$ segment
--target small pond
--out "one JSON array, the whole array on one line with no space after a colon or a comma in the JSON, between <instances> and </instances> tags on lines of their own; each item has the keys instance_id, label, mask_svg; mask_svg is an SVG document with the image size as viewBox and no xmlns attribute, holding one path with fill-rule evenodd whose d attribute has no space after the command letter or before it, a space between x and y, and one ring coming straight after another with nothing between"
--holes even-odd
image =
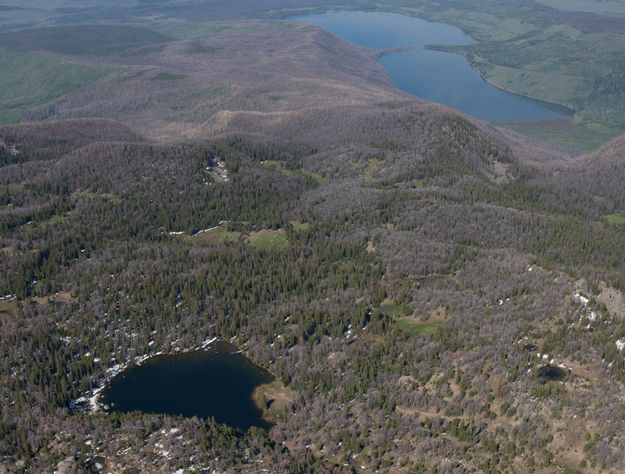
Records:
<instances>
[{"instance_id":1,"label":"small pond","mask_svg":"<svg viewBox=\"0 0 625 474\"><path fill-rule=\"evenodd\" d=\"M434 23L403 15L381 12L355 12L334 11L322 14L287 17L287 21L309 22L321 27L357 45L379 49L389 49L413 45L414 49L386 54L379 61L399 89L426 100L444 104L486 121L505 121L570 117L574 112L565 107L507 92L487 82L470 65L463 55L422 48L428 45L468 45L475 42L456 28L445 24Z\"/></svg>"},{"instance_id":2,"label":"small pond","mask_svg":"<svg viewBox=\"0 0 625 474\"><path fill-rule=\"evenodd\" d=\"M568 373L566 370L560 367L551 365L552 364L548 364L538 369L538 376L546 380L553 381L562 381L567 377Z\"/></svg>"},{"instance_id":3,"label":"small pond","mask_svg":"<svg viewBox=\"0 0 625 474\"><path fill-rule=\"evenodd\" d=\"M152 358L146 361L141 365L130 368L115 377L101 396L101 402L109 407L108 411L127 412L138 410L147 413L160 413L190 417L195 416L203 418L214 417L216 421L245 430L252 426L268 429L271 425L262 419L262 412L252 401L252 392L259 385L271 382L273 377L241 354L235 346L219 341L211 344L205 349L179 355L165 355Z\"/></svg>"}]
</instances>

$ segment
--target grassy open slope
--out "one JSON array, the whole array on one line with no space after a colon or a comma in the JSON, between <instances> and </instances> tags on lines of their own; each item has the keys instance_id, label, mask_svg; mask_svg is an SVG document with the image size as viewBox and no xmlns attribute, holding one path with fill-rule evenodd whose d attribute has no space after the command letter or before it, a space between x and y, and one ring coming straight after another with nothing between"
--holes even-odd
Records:
<instances>
[{"instance_id":1,"label":"grassy open slope","mask_svg":"<svg viewBox=\"0 0 625 474\"><path fill-rule=\"evenodd\" d=\"M496 124L537 139L557 143L573 149L578 149L583 152L589 152L598 148L603 144L619 135L619 132L604 126L597 124L584 125L575 123L569 119L552 119L548 120L536 120L501 122Z\"/></svg>"},{"instance_id":2,"label":"grassy open slope","mask_svg":"<svg viewBox=\"0 0 625 474\"><path fill-rule=\"evenodd\" d=\"M98 82L105 81L115 76L119 70L113 67L95 67L74 63L43 54L11 51L0 48L0 68L2 72L0 76L0 123L4 124L19 121L24 115L30 109L55 103L66 95Z\"/></svg>"},{"instance_id":3,"label":"grassy open slope","mask_svg":"<svg viewBox=\"0 0 625 474\"><path fill-rule=\"evenodd\" d=\"M625 51L625 19L552 10L530 1L506 3L481 0L473 2L442 1L434 7L427 3L415 5L400 1L392 2L392 8L406 13L452 24L461 28L479 42L470 46L450 48L467 56L472 65L490 81L501 87L522 94L567 105L577 110L576 120L585 123L597 122L618 130L625 130L625 120L620 112L625 105L625 94L611 83L612 75L621 73L622 66L614 59L622 57Z\"/></svg>"},{"instance_id":4,"label":"grassy open slope","mask_svg":"<svg viewBox=\"0 0 625 474\"><path fill-rule=\"evenodd\" d=\"M146 28L109 25L73 25L66 27L53 27L22 30L9 33L0 34L0 47L18 51L37 51L42 50L67 55L86 55L97 56L108 55L132 48L167 42L173 38Z\"/></svg>"},{"instance_id":5,"label":"grassy open slope","mask_svg":"<svg viewBox=\"0 0 625 474\"><path fill-rule=\"evenodd\" d=\"M610 75L619 72L615 60L625 52L625 36L614 34L584 34L570 27L555 26L529 38L520 38L514 41L485 43L470 47L470 62L492 82L506 89L570 106L577 111L577 120L583 122L598 122L614 128L622 128L625 124L619 106L625 99L625 92L611 84Z\"/></svg>"},{"instance_id":6,"label":"grassy open slope","mask_svg":"<svg viewBox=\"0 0 625 474\"><path fill-rule=\"evenodd\" d=\"M617 225L621 225L625 224L625 216L617 212L614 213L601 216L609 222L609 223Z\"/></svg>"},{"instance_id":7,"label":"grassy open slope","mask_svg":"<svg viewBox=\"0 0 625 474\"><path fill-rule=\"evenodd\" d=\"M587 12L601 15L616 16L625 16L625 3L618 0L537 0L537 2L548 7L573 12Z\"/></svg>"}]
</instances>

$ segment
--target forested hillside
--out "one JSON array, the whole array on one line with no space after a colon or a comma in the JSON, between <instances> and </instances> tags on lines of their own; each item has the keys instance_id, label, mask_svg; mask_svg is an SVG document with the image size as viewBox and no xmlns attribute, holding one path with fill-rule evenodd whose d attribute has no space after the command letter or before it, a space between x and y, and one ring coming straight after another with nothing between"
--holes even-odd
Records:
<instances>
[{"instance_id":1,"label":"forested hillside","mask_svg":"<svg viewBox=\"0 0 625 474\"><path fill-rule=\"evenodd\" d=\"M256 21L224 25L220 35L184 40L121 29L107 48L51 49L68 61L115 69L117 75L29 111L23 123L0 127L0 468L8 472L205 472L622 472L625 468L625 357L625 233L625 142L619 137L590 154L580 155L500 129L439 105L422 102L397 91L376 61L377 52L356 47L312 26ZM214 337L230 341L274 377L289 399L271 412L276 423L268 430L253 428L246 432L206 419L139 413L107 413L90 397L119 370L149 356L193 350ZM52 48L49 30L38 36L37 49Z\"/></svg>"},{"instance_id":2,"label":"forested hillside","mask_svg":"<svg viewBox=\"0 0 625 474\"><path fill-rule=\"evenodd\" d=\"M3 128L2 217L2 300L3 447L5 465L47 471L58 463L88 469L97 457L112 466L169 466L172 471L191 462L197 467L248 469L261 460L272 470L295 470L314 465L340 471L350 466L399 470L421 467L527 470L551 464L621 468L620 385L625 373L617 342L625 335L622 319L623 231L616 217L622 208L621 196L602 179L602 173L615 174L621 163L619 142L607 145L579 169L544 174L521 164L501 144L463 118L444 112L427 127L421 123L399 140L333 149L328 144L261 142L240 137L193 144L151 145L114 122L98 123L74 121ZM109 368L146 354L191 347L212 336L231 339L298 394L271 432L253 431L245 435L206 422L149 415L86 415L69 408L70 402L97 385ZM180 439L168 438L173 456L163 458L156 446L162 426L180 428ZM564 382L543 379L539 370L551 360L568 368ZM598 198L589 200L586 190L595 188ZM45 130L54 130L54 139L44 140Z\"/></svg>"}]
</instances>

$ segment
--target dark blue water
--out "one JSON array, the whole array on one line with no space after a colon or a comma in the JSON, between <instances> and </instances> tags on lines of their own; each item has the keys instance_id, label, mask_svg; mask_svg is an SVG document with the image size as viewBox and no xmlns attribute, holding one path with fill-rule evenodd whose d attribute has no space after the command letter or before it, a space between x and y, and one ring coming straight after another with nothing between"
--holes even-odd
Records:
<instances>
[{"instance_id":1,"label":"dark blue water","mask_svg":"<svg viewBox=\"0 0 625 474\"><path fill-rule=\"evenodd\" d=\"M258 367L237 351L236 347L223 342L215 342L205 350L174 356L159 356L145 362L140 366L128 369L114 379L100 400L111 407L109 411L126 412L137 410L147 413L160 413L190 417L195 416L203 418L214 417L216 421L246 430L251 426L266 428L271 426L262 419L262 413L253 402L251 396L256 386L273 381L272 376Z\"/></svg>"},{"instance_id":2,"label":"dark blue water","mask_svg":"<svg viewBox=\"0 0 625 474\"><path fill-rule=\"evenodd\" d=\"M473 69L463 55L424 49L425 45L471 45L473 40L454 27L397 14L378 12L347 12L337 11L323 14L290 17L286 20L313 23L357 45L379 49L386 49L414 45L414 50L391 53L380 58L380 62L399 89L423 99L444 104L486 121L505 121L569 117L574 113L565 107L507 92L488 83Z\"/></svg>"}]
</instances>

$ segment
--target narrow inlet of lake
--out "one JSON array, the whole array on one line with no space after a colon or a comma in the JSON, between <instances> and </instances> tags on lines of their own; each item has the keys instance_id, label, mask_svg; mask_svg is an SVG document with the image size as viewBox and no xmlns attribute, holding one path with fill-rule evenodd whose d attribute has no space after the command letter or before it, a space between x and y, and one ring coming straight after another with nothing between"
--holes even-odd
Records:
<instances>
[{"instance_id":1,"label":"narrow inlet of lake","mask_svg":"<svg viewBox=\"0 0 625 474\"><path fill-rule=\"evenodd\" d=\"M214 342L205 349L179 355L162 355L147 360L142 365L129 368L113 379L99 400L112 412L128 412L137 410L146 413L159 413L189 417L196 416L202 418L214 417L215 421L245 430L252 426L268 429L271 425L263 420L261 411L252 401L252 392L258 386L273 381L273 376L255 365L238 351L236 347L224 342Z\"/></svg>"},{"instance_id":2,"label":"narrow inlet of lake","mask_svg":"<svg viewBox=\"0 0 625 474\"><path fill-rule=\"evenodd\" d=\"M334 11L324 14L307 15L287 17L286 21L307 22L319 26L357 45L378 49L387 49L410 46L415 49L385 54L379 61L399 89L423 99L444 104L480 119L490 122L571 117L574 112L563 106L526 97L505 91L487 82L470 65L463 55L426 49L426 45L440 45L447 46L471 44L475 42L457 28L444 24L428 22L420 19L398 14L379 12L355 12Z\"/></svg>"}]
</instances>

